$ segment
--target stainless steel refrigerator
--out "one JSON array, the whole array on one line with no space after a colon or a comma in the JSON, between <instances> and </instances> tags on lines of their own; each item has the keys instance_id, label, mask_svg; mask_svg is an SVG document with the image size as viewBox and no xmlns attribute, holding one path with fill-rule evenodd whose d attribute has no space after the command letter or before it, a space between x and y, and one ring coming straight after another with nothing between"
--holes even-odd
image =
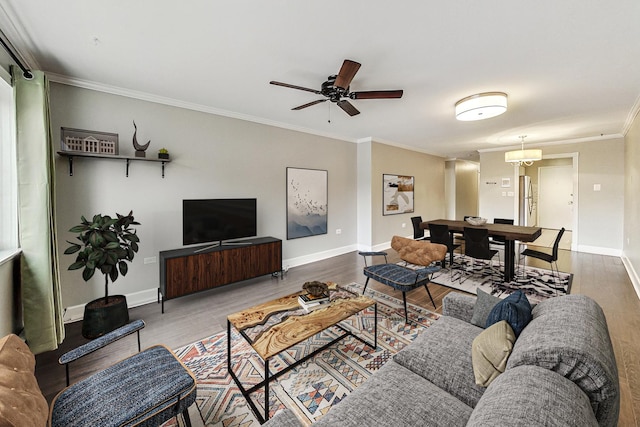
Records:
<instances>
[{"instance_id":1,"label":"stainless steel refrigerator","mask_svg":"<svg viewBox=\"0 0 640 427\"><path fill-rule=\"evenodd\" d=\"M519 176L519 225L526 226L535 226L536 224L535 202L533 196L533 192L531 180L531 177L527 176Z\"/></svg>"}]
</instances>

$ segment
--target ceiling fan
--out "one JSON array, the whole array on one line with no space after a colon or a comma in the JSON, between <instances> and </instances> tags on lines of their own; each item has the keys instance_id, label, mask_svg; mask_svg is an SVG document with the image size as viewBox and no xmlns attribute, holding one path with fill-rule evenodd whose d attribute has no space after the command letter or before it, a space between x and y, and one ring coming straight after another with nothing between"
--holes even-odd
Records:
<instances>
[{"instance_id":1,"label":"ceiling fan","mask_svg":"<svg viewBox=\"0 0 640 427\"><path fill-rule=\"evenodd\" d=\"M401 98L403 94L403 90L392 90L364 91L350 92L349 87L361 64L357 62L345 59L338 74L329 76L327 80L321 86L321 90L312 89L280 82L275 81L271 81L270 84L311 92L325 97L324 99L320 99L292 108L292 110L300 110L323 102L330 101L337 104L344 111L351 116L361 113L347 100L372 99L380 99Z\"/></svg>"}]
</instances>

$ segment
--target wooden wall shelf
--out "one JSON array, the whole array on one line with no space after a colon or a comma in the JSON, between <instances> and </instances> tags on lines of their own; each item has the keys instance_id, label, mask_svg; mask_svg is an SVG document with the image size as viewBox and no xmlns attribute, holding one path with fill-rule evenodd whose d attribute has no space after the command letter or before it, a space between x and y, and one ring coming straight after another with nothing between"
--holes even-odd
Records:
<instances>
[{"instance_id":1,"label":"wooden wall shelf","mask_svg":"<svg viewBox=\"0 0 640 427\"><path fill-rule=\"evenodd\" d=\"M162 165L162 179L165 175L165 163L169 163L171 159L157 159L142 157L125 156L105 154L88 153L64 151L59 151L56 153L63 157L67 157L69 162L69 175L73 176L73 157L94 158L120 160L124 160L126 163L126 177L129 177L129 166L131 161L141 161L160 162Z\"/></svg>"}]
</instances>

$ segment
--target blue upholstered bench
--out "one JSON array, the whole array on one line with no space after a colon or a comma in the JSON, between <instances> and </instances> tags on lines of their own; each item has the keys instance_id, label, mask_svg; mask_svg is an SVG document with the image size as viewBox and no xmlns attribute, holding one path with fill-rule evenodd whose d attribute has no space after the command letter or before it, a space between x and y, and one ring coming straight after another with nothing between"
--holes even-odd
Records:
<instances>
[{"instance_id":1,"label":"blue upholstered bench","mask_svg":"<svg viewBox=\"0 0 640 427\"><path fill-rule=\"evenodd\" d=\"M441 269L439 265L434 264L418 269L413 269L396 264L392 264L386 263L387 252L364 252L360 251L359 254L365 257L365 265L363 273L367 277L363 292L363 295L371 278L381 283L392 287L402 292L405 314L405 319L408 324L408 319L406 297L406 292L414 289L420 286L424 286L434 307L437 307L427 286L430 281L433 274ZM366 256L385 256L385 264L366 265Z\"/></svg>"},{"instance_id":2,"label":"blue upholstered bench","mask_svg":"<svg viewBox=\"0 0 640 427\"><path fill-rule=\"evenodd\" d=\"M54 398L50 408L50 426L157 426L181 413L186 425L191 426L188 409L196 400L196 379L188 368L166 346L156 345L123 360L64 389ZM139 330L145 323L141 321L135 321L111 333L88 343L62 356L59 361L66 364L107 344Z\"/></svg>"}]
</instances>

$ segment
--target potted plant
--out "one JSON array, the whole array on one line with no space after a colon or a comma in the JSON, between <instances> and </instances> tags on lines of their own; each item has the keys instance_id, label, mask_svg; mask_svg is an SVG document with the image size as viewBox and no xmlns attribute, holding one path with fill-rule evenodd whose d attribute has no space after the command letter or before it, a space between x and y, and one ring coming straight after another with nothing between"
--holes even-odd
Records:
<instances>
[{"instance_id":1,"label":"potted plant","mask_svg":"<svg viewBox=\"0 0 640 427\"><path fill-rule=\"evenodd\" d=\"M107 215L96 214L90 221L81 215L81 224L72 227L69 231L77 234L77 238L81 243L66 242L72 245L65 250L64 254L73 254L77 253L75 262L69 266L68 270L75 270L83 268L82 276L85 281L89 281L97 270L105 276L105 297L90 302L85 306L82 333L85 338L93 339L128 323L129 319L126 299L124 295L109 296L109 280L114 283L120 275L125 276L129 270L127 262L131 262L138 251L139 238L132 226L140 224L133 219L132 210L127 216L116 214L118 218L113 218Z\"/></svg>"},{"instance_id":2,"label":"potted plant","mask_svg":"<svg viewBox=\"0 0 640 427\"><path fill-rule=\"evenodd\" d=\"M166 148L162 148L158 150L158 158L161 159L169 159L169 153L167 149Z\"/></svg>"}]
</instances>

